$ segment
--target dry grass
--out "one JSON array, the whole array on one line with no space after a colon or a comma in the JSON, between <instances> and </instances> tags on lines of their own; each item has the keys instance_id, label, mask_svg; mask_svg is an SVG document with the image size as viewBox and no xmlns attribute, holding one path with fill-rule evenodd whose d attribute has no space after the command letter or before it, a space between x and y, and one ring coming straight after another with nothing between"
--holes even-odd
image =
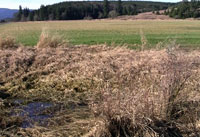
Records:
<instances>
[{"instance_id":1,"label":"dry grass","mask_svg":"<svg viewBox=\"0 0 200 137\"><path fill-rule=\"evenodd\" d=\"M135 51L124 48L117 48L107 47L103 45L93 46L82 46L68 47L70 46L61 47L45 45L46 49L41 46L34 48L20 47L16 50L4 49L0 49L0 90L10 94L12 98L20 98L25 99L29 102L40 101L51 102L60 105L49 110L45 113L54 113L53 117L49 119L49 124L45 127L37 125L33 128L24 129L17 124L12 124L6 117L7 111L13 107L5 105L10 99L3 100L0 106L3 110L0 114L4 118L5 127L0 129L0 135L4 136L9 133L10 135L29 136L98 136L110 136L187 136L191 134L197 135L199 129L198 125L199 115L197 115L200 111L198 105L199 105L200 61L199 51L184 52L172 47L161 50L153 50ZM14 125L16 128L9 128Z\"/></svg>"},{"instance_id":2,"label":"dry grass","mask_svg":"<svg viewBox=\"0 0 200 137\"><path fill-rule=\"evenodd\" d=\"M64 41L60 36L56 35L51 36L46 30L43 30L40 36L39 42L38 42L36 47L39 48L55 48L63 46L66 46L67 44L68 43Z\"/></svg>"},{"instance_id":3,"label":"dry grass","mask_svg":"<svg viewBox=\"0 0 200 137\"><path fill-rule=\"evenodd\" d=\"M4 38L0 37L0 49L15 49L20 45L16 44L16 43L15 39L10 37L8 37Z\"/></svg>"},{"instance_id":4,"label":"dry grass","mask_svg":"<svg viewBox=\"0 0 200 137\"><path fill-rule=\"evenodd\" d=\"M141 13L137 15L133 16L126 16L128 15L123 16L119 16L115 19L126 20L175 20L175 19L168 17L170 16L162 15L158 15L154 14L151 12L144 12L146 13ZM163 11L160 11L160 13L163 13Z\"/></svg>"},{"instance_id":5,"label":"dry grass","mask_svg":"<svg viewBox=\"0 0 200 137\"><path fill-rule=\"evenodd\" d=\"M116 75L114 83L109 81L105 86L101 92L102 96L98 103L93 104L94 113L103 118L104 122L103 129L102 131L97 130L97 134L93 134L95 136L144 136L148 137L151 136L155 137L160 136L180 136L193 134L196 136L200 135L196 126L199 119L199 98L196 101L193 96L199 97L199 85L198 86L199 78L199 69L193 64L200 61L199 58L188 58L185 53L170 51L166 52L158 51L153 53L154 57L146 53L144 59L138 58L138 64L122 71L121 71ZM141 52L140 55L146 52Z\"/></svg>"},{"instance_id":6,"label":"dry grass","mask_svg":"<svg viewBox=\"0 0 200 137\"><path fill-rule=\"evenodd\" d=\"M147 39L146 38L142 29L140 30L141 44L141 50L143 51L146 47L148 43Z\"/></svg>"}]
</instances>

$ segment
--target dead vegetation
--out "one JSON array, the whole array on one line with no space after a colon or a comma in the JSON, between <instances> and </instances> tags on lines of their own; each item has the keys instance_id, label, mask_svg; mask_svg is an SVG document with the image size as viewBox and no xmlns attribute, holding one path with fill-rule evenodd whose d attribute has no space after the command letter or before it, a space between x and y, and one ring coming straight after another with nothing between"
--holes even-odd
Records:
<instances>
[{"instance_id":1,"label":"dead vegetation","mask_svg":"<svg viewBox=\"0 0 200 137\"><path fill-rule=\"evenodd\" d=\"M151 12L144 12L146 13L141 13L137 15L131 16L126 16L128 15L123 16L119 16L115 19L126 20L174 20L174 19L168 16L163 14L159 15L154 14Z\"/></svg>"},{"instance_id":2,"label":"dead vegetation","mask_svg":"<svg viewBox=\"0 0 200 137\"><path fill-rule=\"evenodd\" d=\"M199 51L186 52L178 50L174 47L161 50L152 50L136 51L123 48L113 48L102 45L94 46L87 46L61 47L53 42L52 46L47 45L43 46L49 40L41 38L41 40L36 48L19 47L18 49L12 50L8 48L0 50L0 92L7 93L12 96L0 101L1 115L0 124L1 125L0 132L1 136L11 135L26 136L76 136L99 137L108 136L113 137L118 136L122 137L127 136L154 136L152 137L162 136L166 137L195 136L199 136L199 106L200 60ZM53 117L49 118L48 123L45 128L36 124L34 128L20 128L21 118L10 118L9 111L13 106L9 105L9 100L17 98L26 99L27 102L41 101L52 102L57 106L48 110L44 113L53 113Z\"/></svg>"},{"instance_id":3,"label":"dead vegetation","mask_svg":"<svg viewBox=\"0 0 200 137\"><path fill-rule=\"evenodd\" d=\"M0 37L0 49L15 49L19 46L16 42L14 38L9 37L3 38Z\"/></svg>"},{"instance_id":4,"label":"dead vegetation","mask_svg":"<svg viewBox=\"0 0 200 137\"><path fill-rule=\"evenodd\" d=\"M39 48L55 48L63 46L66 46L67 44L67 42L63 40L60 36L56 35L51 36L49 33L44 30L43 30L40 36L40 38L39 42L38 42L36 47Z\"/></svg>"},{"instance_id":5,"label":"dead vegetation","mask_svg":"<svg viewBox=\"0 0 200 137\"><path fill-rule=\"evenodd\" d=\"M150 136L157 137L155 136L175 137L186 136L194 134L194 136L198 136L196 124L198 124L200 111L198 103L199 103L199 99L195 100L193 99L199 95L199 87L198 82L199 70L192 63L200 61L189 58L183 53L171 51L161 53L157 55L160 51L156 51L152 57L147 54L144 60L139 61L136 66L132 65L133 68L126 69L118 73L115 78L115 86L109 81L103 89L101 94L102 96L99 102L92 107L97 115L100 115L104 120L104 124L101 132L97 131L96 136L144 136L148 137Z\"/></svg>"}]
</instances>

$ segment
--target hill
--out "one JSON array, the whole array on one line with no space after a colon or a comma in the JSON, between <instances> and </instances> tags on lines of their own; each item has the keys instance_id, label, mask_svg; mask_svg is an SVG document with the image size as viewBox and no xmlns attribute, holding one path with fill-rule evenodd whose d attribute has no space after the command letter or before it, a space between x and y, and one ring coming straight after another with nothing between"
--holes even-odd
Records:
<instances>
[{"instance_id":1,"label":"hill","mask_svg":"<svg viewBox=\"0 0 200 137\"><path fill-rule=\"evenodd\" d=\"M126 16L128 15L123 16L119 16L115 19L126 20L170 20L174 19L169 17L169 16L161 14L158 15L154 13L150 12L144 12L146 13L141 13L137 15L131 16ZM162 12L161 10L160 12Z\"/></svg>"},{"instance_id":2,"label":"hill","mask_svg":"<svg viewBox=\"0 0 200 137\"><path fill-rule=\"evenodd\" d=\"M136 15L139 13L147 12L152 11L164 10L174 5L174 3L149 2L139 1L110 1L106 3L102 1L86 1L82 2L63 2L51 5L45 6L42 5L40 9L32 11L31 12L26 10L26 11L27 12L22 13L24 10L21 11L22 14L17 17L21 17L19 20L28 21L33 21L52 20L70 20L91 19L98 19L111 17L112 18L121 15Z\"/></svg>"},{"instance_id":3,"label":"hill","mask_svg":"<svg viewBox=\"0 0 200 137\"><path fill-rule=\"evenodd\" d=\"M12 9L0 8L0 20L9 18L13 18L14 14L18 12L18 10Z\"/></svg>"},{"instance_id":4,"label":"hill","mask_svg":"<svg viewBox=\"0 0 200 137\"><path fill-rule=\"evenodd\" d=\"M176 5L174 5L171 9L166 11L166 14L170 16L171 17L178 19L194 18L200 18L200 1L192 0L194 1L185 1L181 2Z\"/></svg>"}]
</instances>

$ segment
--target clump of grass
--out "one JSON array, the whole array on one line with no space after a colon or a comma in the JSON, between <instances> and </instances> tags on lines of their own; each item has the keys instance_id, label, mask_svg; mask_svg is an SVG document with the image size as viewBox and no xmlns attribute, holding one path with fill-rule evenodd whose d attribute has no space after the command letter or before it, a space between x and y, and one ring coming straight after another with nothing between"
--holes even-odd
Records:
<instances>
[{"instance_id":1,"label":"clump of grass","mask_svg":"<svg viewBox=\"0 0 200 137\"><path fill-rule=\"evenodd\" d=\"M0 98L0 109L3 109L4 105L4 100Z\"/></svg>"},{"instance_id":2,"label":"clump of grass","mask_svg":"<svg viewBox=\"0 0 200 137\"><path fill-rule=\"evenodd\" d=\"M127 71L126 75L123 76L123 71L116 77L114 86L112 82L108 82L101 92L101 98L98 104L93 103L92 107L95 115L101 116L104 122L103 127L96 131L92 136L111 136L142 136L147 137L151 136L155 137L164 136L175 136L180 137L189 134L193 134L197 135L198 129L196 126L199 119L198 113L200 112L200 109L196 107L195 103L191 103L191 99L189 96L198 90L197 78L195 78L197 75L193 64L196 60L190 60L182 54L179 53L169 49L167 53L161 55L165 56L158 62L150 62L151 58L140 62L140 65ZM199 104L198 100L196 103Z\"/></svg>"},{"instance_id":3,"label":"clump of grass","mask_svg":"<svg viewBox=\"0 0 200 137\"><path fill-rule=\"evenodd\" d=\"M177 43L176 39L172 39L167 37L164 41L160 41L160 42L156 44L156 49L158 50L167 49L169 52L169 50L180 49L180 44Z\"/></svg>"},{"instance_id":4,"label":"clump of grass","mask_svg":"<svg viewBox=\"0 0 200 137\"><path fill-rule=\"evenodd\" d=\"M4 114L5 115L1 115L0 120L0 126L1 128L0 129L6 129L13 126L20 126L22 122L22 119L18 117L11 117L7 116Z\"/></svg>"},{"instance_id":5,"label":"clump of grass","mask_svg":"<svg viewBox=\"0 0 200 137\"><path fill-rule=\"evenodd\" d=\"M141 49L142 51L147 47L148 41L142 29L140 29L140 33L141 43Z\"/></svg>"},{"instance_id":6,"label":"clump of grass","mask_svg":"<svg viewBox=\"0 0 200 137\"><path fill-rule=\"evenodd\" d=\"M14 50L0 50L0 56L1 60L0 63L1 63L0 68L1 71L0 76L0 80L1 84L0 85L0 90L2 86L9 81L13 81L11 80L13 79L17 80L20 76L26 72L28 71L26 70L30 67L34 60L34 49L30 49L25 47L19 47L18 49Z\"/></svg>"},{"instance_id":7,"label":"clump of grass","mask_svg":"<svg viewBox=\"0 0 200 137\"><path fill-rule=\"evenodd\" d=\"M8 37L4 38L0 37L0 49L15 49L19 47L19 46L16 42L14 38Z\"/></svg>"},{"instance_id":8,"label":"clump of grass","mask_svg":"<svg viewBox=\"0 0 200 137\"><path fill-rule=\"evenodd\" d=\"M42 31L41 36L40 34L40 38L38 42L36 47L39 48L55 48L65 46L67 45L67 42L63 40L61 36L55 35L51 36L53 35L51 35L46 31Z\"/></svg>"},{"instance_id":9,"label":"clump of grass","mask_svg":"<svg viewBox=\"0 0 200 137\"><path fill-rule=\"evenodd\" d=\"M17 131L18 127L20 127L22 123L23 119L22 121L22 118L16 116L12 117L10 115L11 111L8 106L8 102L7 101L3 101L1 106L1 103L0 106L0 110L1 108L0 115L0 136L14 136L14 134L17 134L13 132Z\"/></svg>"}]
</instances>

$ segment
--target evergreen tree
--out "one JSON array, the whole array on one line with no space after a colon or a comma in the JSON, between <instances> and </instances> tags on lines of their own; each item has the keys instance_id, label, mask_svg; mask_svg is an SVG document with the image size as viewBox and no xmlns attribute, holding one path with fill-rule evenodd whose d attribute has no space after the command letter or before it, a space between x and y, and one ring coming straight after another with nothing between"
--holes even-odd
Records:
<instances>
[{"instance_id":1,"label":"evergreen tree","mask_svg":"<svg viewBox=\"0 0 200 137\"><path fill-rule=\"evenodd\" d=\"M127 8L128 7L124 6L122 12L123 15L127 15L128 13Z\"/></svg>"},{"instance_id":2,"label":"evergreen tree","mask_svg":"<svg viewBox=\"0 0 200 137\"><path fill-rule=\"evenodd\" d=\"M34 21L34 12L30 12L28 16L28 19L26 20L30 21Z\"/></svg>"},{"instance_id":3,"label":"evergreen tree","mask_svg":"<svg viewBox=\"0 0 200 137\"><path fill-rule=\"evenodd\" d=\"M178 5L173 7L171 11L169 11L169 13L170 17L182 19L189 18L193 17L196 18L200 17L199 13L199 9L200 5L198 1L194 0L193 0L190 2L186 0L182 0L184 1L178 4Z\"/></svg>"},{"instance_id":4,"label":"evergreen tree","mask_svg":"<svg viewBox=\"0 0 200 137\"><path fill-rule=\"evenodd\" d=\"M61 10L62 9L58 8L56 10L56 20L61 20Z\"/></svg>"},{"instance_id":5,"label":"evergreen tree","mask_svg":"<svg viewBox=\"0 0 200 137\"><path fill-rule=\"evenodd\" d=\"M26 19L29 15L30 11L28 8L24 8L23 11L23 15Z\"/></svg>"},{"instance_id":6,"label":"evergreen tree","mask_svg":"<svg viewBox=\"0 0 200 137\"><path fill-rule=\"evenodd\" d=\"M118 15L122 15L122 11L123 9L121 0L118 0L117 9L117 11Z\"/></svg>"},{"instance_id":7,"label":"evergreen tree","mask_svg":"<svg viewBox=\"0 0 200 137\"><path fill-rule=\"evenodd\" d=\"M87 18L91 18L95 19L100 18L104 18L108 17L109 13L112 17L116 15L134 15L138 13L139 12L145 12L150 11L154 9L156 9L156 7L160 7L161 10L166 9L166 7L170 6L171 4L168 5L164 4L156 4L152 3L148 4L145 3L141 5L137 6L135 2L123 2L123 4L121 0L118 0L118 2L110 2L107 0L105 0L101 2L65 2L57 4L47 6L41 5L40 9L36 10L30 11L26 7L23 11L21 7L20 6L19 14L15 14L15 19L19 21L20 20L29 21L36 20L34 21L47 20L74 20ZM198 15L197 12L196 15Z\"/></svg>"},{"instance_id":8,"label":"evergreen tree","mask_svg":"<svg viewBox=\"0 0 200 137\"><path fill-rule=\"evenodd\" d=\"M23 12L22 10L22 6L20 4L19 9L17 16L17 21L21 21Z\"/></svg>"},{"instance_id":9,"label":"evergreen tree","mask_svg":"<svg viewBox=\"0 0 200 137\"><path fill-rule=\"evenodd\" d=\"M39 13L40 20L43 20L41 21L46 20L48 19L48 14L47 7L46 7L43 5L41 5Z\"/></svg>"},{"instance_id":10,"label":"evergreen tree","mask_svg":"<svg viewBox=\"0 0 200 137\"><path fill-rule=\"evenodd\" d=\"M134 10L133 10L131 6L129 5L127 8L128 15L132 15Z\"/></svg>"},{"instance_id":11,"label":"evergreen tree","mask_svg":"<svg viewBox=\"0 0 200 137\"><path fill-rule=\"evenodd\" d=\"M104 0L103 7L103 9L104 17L107 18L109 13L109 1L108 0Z\"/></svg>"}]
</instances>

